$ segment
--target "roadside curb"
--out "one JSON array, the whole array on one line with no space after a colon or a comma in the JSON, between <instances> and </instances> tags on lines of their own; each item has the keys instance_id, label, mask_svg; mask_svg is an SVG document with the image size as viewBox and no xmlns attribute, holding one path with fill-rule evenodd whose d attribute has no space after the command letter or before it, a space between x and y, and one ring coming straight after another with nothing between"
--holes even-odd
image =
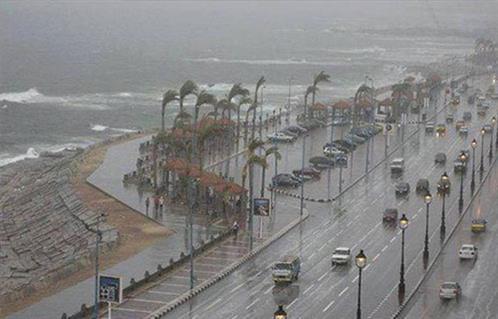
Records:
<instances>
[{"instance_id":1,"label":"roadside curb","mask_svg":"<svg viewBox=\"0 0 498 319\"><path fill-rule=\"evenodd\" d=\"M243 264L260 253L270 245L309 217L309 213L305 208L302 218L297 218L271 237L265 240L262 244L246 255L237 261L233 263L217 274L193 289L184 293L171 302L152 313L145 318L150 319L157 319L161 318L165 315L194 297L232 273Z\"/></svg>"}]
</instances>

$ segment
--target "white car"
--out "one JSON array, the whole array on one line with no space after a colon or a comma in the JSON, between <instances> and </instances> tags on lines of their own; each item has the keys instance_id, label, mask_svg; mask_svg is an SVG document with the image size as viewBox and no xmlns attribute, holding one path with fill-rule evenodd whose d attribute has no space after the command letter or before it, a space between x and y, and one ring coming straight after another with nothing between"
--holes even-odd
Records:
<instances>
[{"instance_id":1,"label":"white car","mask_svg":"<svg viewBox=\"0 0 498 319\"><path fill-rule=\"evenodd\" d=\"M340 247L336 248L332 255L332 266L336 265L337 264L347 264L350 262L351 258L351 251L349 248L343 247Z\"/></svg>"},{"instance_id":2,"label":"white car","mask_svg":"<svg viewBox=\"0 0 498 319\"><path fill-rule=\"evenodd\" d=\"M483 128L486 134L487 133L491 133L493 129L491 125L489 124L487 124L483 126Z\"/></svg>"},{"instance_id":3,"label":"white car","mask_svg":"<svg viewBox=\"0 0 498 319\"><path fill-rule=\"evenodd\" d=\"M476 246L472 244L463 244L459 251L459 258L462 259L476 259L478 255L478 250Z\"/></svg>"},{"instance_id":4,"label":"white car","mask_svg":"<svg viewBox=\"0 0 498 319\"><path fill-rule=\"evenodd\" d=\"M465 135L469 133L469 128L466 126L461 126L459 129L459 134Z\"/></svg>"},{"instance_id":5,"label":"white car","mask_svg":"<svg viewBox=\"0 0 498 319\"><path fill-rule=\"evenodd\" d=\"M459 297L461 293L461 289L460 285L456 282L445 282L440 286L440 290L439 294L441 299L452 299L457 298Z\"/></svg>"},{"instance_id":6,"label":"white car","mask_svg":"<svg viewBox=\"0 0 498 319\"><path fill-rule=\"evenodd\" d=\"M327 146L323 148L323 151L324 155L329 156L333 156L345 154L344 152L334 147L328 146Z\"/></svg>"},{"instance_id":7,"label":"white car","mask_svg":"<svg viewBox=\"0 0 498 319\"><path fill-rule=\"evenodd\" d=\"M276 132L278 133L269 134L267 137L268 139L273 141L288 142L293 142L296 138L292 136L287 135L281 132Z\"/></svg>"}]
</instances>

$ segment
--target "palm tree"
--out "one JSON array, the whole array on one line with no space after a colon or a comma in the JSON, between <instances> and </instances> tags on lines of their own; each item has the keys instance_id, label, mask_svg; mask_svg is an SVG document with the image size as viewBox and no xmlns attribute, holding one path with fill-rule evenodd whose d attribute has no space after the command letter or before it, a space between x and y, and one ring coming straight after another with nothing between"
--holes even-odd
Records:
<instances>
[{"instance_id":1,"label":"palm tree","mask_svg":"<svg viewBox=\"0 0 498 319\"><path fill-rule=\"evenodd\" d=\"M253 225L254 207L253 203L254 183L254 174L253 170L255 164L264 168L267 167L267 163L264 157L253 154L248 157L248 158L242 170L242 175L249 175L249 205L250 209L249 222L250 246L250 251L252 251L253 245ZM254 140L250 143L255 146L263 142ZM253 152L255 149L253 146Z\"/></svg>"},{"instance_id":2,"label":"palm tree","mask_svg":"<svg viewBox=\"0 0 498 319\"><path fill-rule=\"evenodd\" d=\"M173 125L174 128L184 128L191 124L192 116L192 115L188 113L183 111L184 112L180 112L175 116L174 120Z\"/></svg>"},{"instance_id":3,"label":"palm tree","mask_svg":"<svg viewBox=\"0 0 498 319\"><path fill-rule=\"evenodd\" d=\"M323 82L330 82L330 75L327 74L323 71L322 70L319 74L314 77L313 83L312 87L316 90L313 90L312 95L312 107L314 107L315 103L315 97L317 90L317 85ZM313 117L313 113L311 111L311 117Z\"/></svg>"},{"instance_id":4,"label":"palm tree","mask_svg":"<svg viewBox=\"0 0 498 319\"><path fill-rule=\"evenodd\" d=\"M237 128L236 132L237 140L237 145L239 144L240 136L240 116L241 106L245 104L251 104L252 102L251 98L247 97L244 97L240 98L237 104ZM247 123L247 119L246 117L246 121Z\"/></svg>"},{"instance_id":5,"label":"palm tree","mask_svg":"<svg viewBox=\"0 0 498 319\"><path fill-rule=\"evenodd\" d=\"M277 161L281 159L281 155L278 149L278 147L274 146L265 150L264 156L265 162L269 156L274 155ZM261 196L263 199L264 195L265 183L265 179L266 167L263 166L262 170L261 185Z\"/></svg>"},{"instance_id":6,"label":"palm tree","mask_svg":"<svg viewBox=\"0 0 498 319\"><path fill-rule=\"evenodd\" d=\"M306 91L305 93L304 104L304 114L306 118L308 112L307 109L307 102L309 94L314 94L314 92L318 90L318 88L313 86L309 86Z\"/></svg>"},{"instance_id":7,"label":"palm tree","mask_svg":"<svg viewBox=\"0 0 498 319\"><path fill-rule=\"evenodd\" d=\"M187 80L182 86L180 89L179 94L179 102L180 112L184 112L184 105L183 105L185 98L189 95L194 94L198 91L198 87L197 86L193 81L189 80Z\"/></svg>"},{"instance_id":8,"label":"palm tree","mask_svg":"<svg viewBox=\"0 0 498 319\"><path fill-rule=\"evenodd\" d=\"M248 134L248 125L249 115L257 109L257 105L254 101L248 109L247 109L245 117L245 121L246 125L245 126L244 139L244 143L247 144ZM254 117L253 119L253 125L254 123ZM253 134L254 136L254 131Z\"/></svg>"},{"instance_id":9,"label":"palm tree","mask_svg":"<svg viewBox=\"0 0 498 319\"><path fill-rule=\"evenodd\" d=\"M168 90L168 91L164 93L162 101L161 118L161 131L164 132L165 130L165 111L166 105L170 103L171 102L178 100L178 92L175 90Z\"/></svg>"},{"instance_id":10,"label":"palm tree","mask_svg":"<svg viewBox=\"0 0 498 319\"><path fill-rule=\"evenodd\" d=\"M254 155L256 150L263 147L265 143L263 141L259 140L252 140L247 147L247 149L245 152L245 156L248 158ZM242 177L242 186L245 187L245 183L247 176L243 170Z\"/></svg>"},{"instance_id":11,"label":"palm tree","mask_svg":"<svg viewBox=\"0 0 498 319\"><path fill-rule=\"evenodd\" d=\"M261 86L265 83L265 79L263 75L257 82L254 95L254 103L256 106L253 110L252 127L251 140L254 140L255 136L256 115L256 113L258 102L258 92Z\"/></svg>"},{"instance_id":12,"label":"palm tree","mask_svg":"<svg viewBox=\"0 0 498 319\"><path fill-rule=\"evenodd\" d=\"M401 113L406 113L409 102L413 96L411 84L407 83L400 83L392 85L392 97L394 108L394 118L398 121Z\"/></svg>"}]
</instances>

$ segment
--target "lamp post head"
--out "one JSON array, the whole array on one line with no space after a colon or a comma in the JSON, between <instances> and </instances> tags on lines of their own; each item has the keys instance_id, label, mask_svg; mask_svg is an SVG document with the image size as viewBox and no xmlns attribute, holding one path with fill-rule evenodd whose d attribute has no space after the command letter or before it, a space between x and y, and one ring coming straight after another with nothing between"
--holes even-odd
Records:
<instances>
[{"instance_id":1,"label":"lamp post head","mask_svg":"<svg viewBox=\"0 0 498 319\"><path fill-rule=\"evenodd\" d=\"M367 260L367 258L363 251L364 250L360 250L359 254L355 257L355 262L358 268L362 269L366 266Z\"/></svg>"},{"instance_id":2,"label":"lamp post head","mask_svg":"<svg viewBox=\"0 0 498 319\"><path fill-rule=\"evenodd\" d=\"M444 182L448 181L449 178L446 172L444 172L441 177L441 180Z\"/></svg>"},{"instance_id":3,"label":"lamp post head","mask_svg":"<svg viewBox=\"0 0 498 319\"><path fill-rule=\"evenodd\" d=\"M480 132L483 137L485 133L486 132L484 128L482 128Z\"/></svg>"},{"instance_id":4,"label":"lamp post head","mask_svg":"<svg viewBox=\"0 0 498 319\"><path fill-rule=\"evenodd\" d=\"M494 125L495 125L497 120L496 117L497 116L493 116L491 120L491 121L494 127Z\"/></svg>"},{"instance_id":5,"label":"lamp post head","mask_svg":"<svg viewBox=\"0 0 498 319\"><path fill-rule=\"evenodd\" d=\"M274 314L274 319L287 319L287 313L283 310L283 306L281 305L279 305L277 310Z\"/></svg>"},{"instance_id":6,"label":"lamp post head","mask_svg":"<svg viewBox=\"0 0 498 319\"><path fill-rule=\"evenodd\" d=\"M403 230L404 230L408 227L408 223L409 223L408 219L404 213L399 221L399 227Z\"/></svg>"},{"instance_id":7,"label":"lamp post head","mask_svg":"<svg viewBox=\"0 0 498 319\"><path fill-rule=\"evenodd\" d=\"M476 148L477 144L477 142L475 138L474 138L471 143L471 146L474 150Z\"/></svg>"},{"instance_id":8,"label":"lamp post head","mask_svg":"<svg viewBox=\"0 0 498 319\"><path fill-rule=\"evenodd\" d=\"M430 204L432 201L432 196L428 191L427 193L424 197L424 201L426 204Z\"/></svg>"},{"instance_id":9,"label":"lamp post head","mask_svg":"<svg viewBox=\"0 0 498 319\"><path fill-rule=\"evenodd\" d=\"M465 162L467 158L466 157L465 153L463 152L461 152L459 158L462 162Z\"/></svg>"}]
</instances>

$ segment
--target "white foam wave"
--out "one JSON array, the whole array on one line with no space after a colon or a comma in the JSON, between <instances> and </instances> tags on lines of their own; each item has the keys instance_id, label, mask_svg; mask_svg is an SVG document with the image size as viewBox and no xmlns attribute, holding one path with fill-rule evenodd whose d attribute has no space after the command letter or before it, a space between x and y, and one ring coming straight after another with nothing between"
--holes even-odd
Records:
<instances>
[{"instance_id":1,"label":"white foam wave","mask_svg":"<svg viewBox=\"0 0 498 319\"><path fill-rule=\"evenodd\" d=\"M305 59L297 59L295 58L282 60L278 59L273 60L269 59L250 60L248 59L221 59L213 57L207 58L185 59L188 61L202 63L214 63L237 64L260 65L306 65L329 66L338 66L349 65L350 63L343 62L337 61L309 61Z\"/></svg>"},{"instance_id":2,"label":"white foam wave","mask_svg":"<svg viewBox=\"0 0 498 319\"><path fill-rule=\"evenodd\" d=\"M17 92L1 93L0 96L0 101L3 101L1 100L17 103L28 103L43 97L43 95L42 94L38 92L36 88L32 88L28 90L23 92Z\"/></svg>"},{"instance_id":3,"label":"white foam wave","mask_svg":"<svg viewBox=\"0 0 498 319\"><path fill-rule=\"evenodd\" d=\"M114 131L124 133L131 133L138 132L138 130L136 129L119 128L115 128L103 125L97 124L91 126L91 130L98 132L110 131Z\"/></svg>"},{"instance_id":4,"label":"white foam wave","mask_svg":"<svg viewBox=\"0 0 498 319\"><path fill-rule=\"evenodd\" d=\"M3 166L29 158L38 158L39 154L34 148L30 147L25 154L17 155L18 156L9 157L9 153L2 156L0 156L0 167Z\"/></svg>"},{"instance_id":5,"label":"white foam wave","mask_svg":"<svg viewBox=\"0 0 498 319\"><path fill-rule=\"evenodd\" d=\"M99 132L102 132L108 129L109 127L102 125L96 124L91 127L91 130Z\"/></svg>"}]
</instances>

